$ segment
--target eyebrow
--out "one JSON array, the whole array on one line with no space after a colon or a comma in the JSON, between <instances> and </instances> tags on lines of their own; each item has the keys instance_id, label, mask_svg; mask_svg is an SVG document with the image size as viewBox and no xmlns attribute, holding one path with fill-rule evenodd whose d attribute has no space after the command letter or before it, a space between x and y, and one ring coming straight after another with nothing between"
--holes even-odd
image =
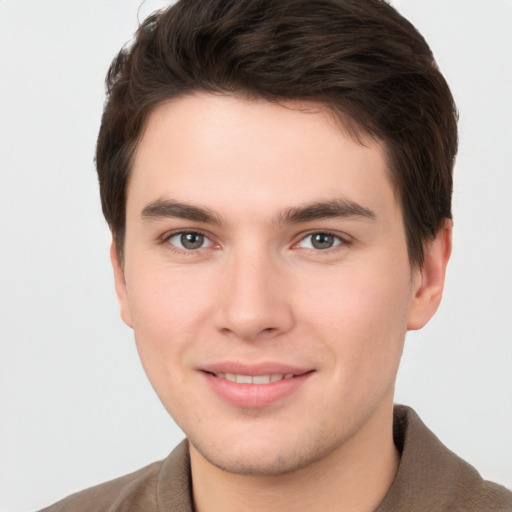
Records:
<instances>
[{"instance_id":1,"label":"eyebrow","mask_svg":"<svg viewBox=\"0 0 512 512\"><path fill-rule=\"evenodd\" d=\"M214 212L207 208L197 206L190 204L168 199L159 199L150 203L144 207L141 213L142 220L154 220L168 218L179 218L199 222L219 225L224 223L222 219Z\"/></svg>"},{"instance_id":2,"label":"eyebrow","mask_svg":"<svg viewBox=\"0 0 512 512\"><path fill-rule=\"evenodd\" d=\"M348 199L342 198L316 202L285 209L276 216L276 224L297 224L317 220L331 218L363 218L375 220L376 214L368 208ZM155 220L169 218L179 218L208 224L221 225L227 224L221 217L210 209L170 199L158 199L144 207L141 213L142 220Z\"/></svg>"},{"instance_id":3,"label":"eyebrow","mask_svg":"<svg viewBox=\"0 0 512 512\"><path fill-rule=\"evenodd\" d=\"M358 218L376 220L376 214L368 208L348 199L343 198L324 201L316 202L286 209L278 217L278 223L283 224L294 224L311 221L330 218Z\"/></svg>"}]
</instances>

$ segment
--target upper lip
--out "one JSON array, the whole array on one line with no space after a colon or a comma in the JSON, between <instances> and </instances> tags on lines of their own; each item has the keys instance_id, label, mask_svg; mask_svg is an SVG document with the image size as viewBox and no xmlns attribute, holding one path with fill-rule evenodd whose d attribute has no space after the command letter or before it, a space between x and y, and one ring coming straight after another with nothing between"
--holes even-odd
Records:
<instances>
[{"instance_id":1,"label":"upper lip","mask_svg":"<svg viewBox=\"0 0 512 512\"><path fill-rule=\"evenodd\" d=\"M307 373L314 369L302 366L298 366L274 362L264 362L256 364L248 364L236 362L220 362L216 363L208 364L199 368L202 371L215 374L222 373L228 373L238 375L254 376L263 375L288 375L286 374L301 375Z\"/></svg>"}]
</instances>

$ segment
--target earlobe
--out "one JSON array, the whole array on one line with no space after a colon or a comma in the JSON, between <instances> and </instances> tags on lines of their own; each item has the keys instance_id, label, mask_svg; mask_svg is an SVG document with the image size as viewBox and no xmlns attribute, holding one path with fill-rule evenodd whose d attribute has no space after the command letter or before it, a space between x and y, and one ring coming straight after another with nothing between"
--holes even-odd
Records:
<instances>
[{"instance_id":1,"label":"earlobe","mask_svg":"<svg viewBox=\"0 0 512 512\"><path fill-rule=\"evenodd\" d=\"M114 276L115 288L120 308L121 317L125 324L132 328L132 324L130 311L127 294L124 270L120 264L114 240L112 240L110 251L110 257L113 269Z\"/></svg>"},{"instance_id":2,"label":"earlobe","mask_svg":"<svg viewBox=\"0 0 512 512\"><path fill-rule=\"evenodd\" d=\"M421 268L417 270L418 275L416 281L415 288L410 307L407 325L408 330L416 330L422 328L433 316L437 310L441 300L444 287L446 268L451 254L452 244L452 233L453 223L451 219L446 219L443 226L438 232L436 237L425 249L425 257L424 262Z\"/></svg>"}]
</instances>

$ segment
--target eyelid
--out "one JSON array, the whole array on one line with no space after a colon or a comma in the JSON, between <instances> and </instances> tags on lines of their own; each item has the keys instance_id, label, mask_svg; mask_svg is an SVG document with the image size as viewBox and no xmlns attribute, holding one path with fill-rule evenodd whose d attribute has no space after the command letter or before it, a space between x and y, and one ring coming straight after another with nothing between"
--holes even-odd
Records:
<instances>
[{"instance_id":1,"label":"eyelid","mask_svg":"<svg viewBox=\"0 0 512 512\"><path fill-rule=\"evenodd\" d=\"M320 229L315 229L317 230L312 230L302 233L296 237L296 241L292 244L292 248L299 248L299 244L309 237L318 234L328 235L336 238L339 242L332 247L327 249L305 248L303 249L313 251L319 253L327 253L331 251L335 250L341 246L349 246L353 243L353 239L349 235L328 229L324 230Z\"/></svg>"},{"instance_id":2,"label":"eyelid","mask_svg":"<svg viewBox=\"0 0 512 512\"><path fill-rule=\"evenodd\" d=\"M218 245L210 234L201 229L187 228L180 228L167 232L160 237L159 238L159 242L162 244L167 244L171 250L182 253L187 254L192 254L198 251L218 246ZM172 238L183 234L198 234L203 236L209 242L208 246L195 249L183 249L169 242Z\"/></svg>"},{"instance_id":3,"label":"eyelid","mask_svg":"<svg viewBox=\"0 0 512 512\"><path fill-rule=\"evenodd\" d=\"M180 252L189 254L213 247L217 249L220 245L211 234L201 229L187 228L180 228L167 232L159 237L159 243L168 245L173 250ZM323 249L315 249L303 248L317 253L327 253L332 251L341 246L350 246L353 242L352 237L344 233L327 229L316 229L301 233L295 237L295 240L292 244L291 248L298 248L299 244L307 238L317 234L322 234L335 237L339 242L331 248ZM203 235L209 242L208 247L201 247L197 249L182 249L175 245L169 242L171 238L183 234L193 234L191 233Z\"/></svg>"}]
</instances>

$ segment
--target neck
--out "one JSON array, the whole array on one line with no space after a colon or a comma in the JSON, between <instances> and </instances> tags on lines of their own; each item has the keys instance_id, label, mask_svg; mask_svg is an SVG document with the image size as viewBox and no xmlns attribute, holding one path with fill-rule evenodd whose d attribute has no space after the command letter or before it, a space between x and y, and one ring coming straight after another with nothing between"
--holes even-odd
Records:
<instances>
[{"instance_id":1,"label":"neck","mask_svg":"<svg viewBox=\"0 0 512 512\"><path fill-rule=\"evenodd\" d=\"M369 512L374 511L391 487L398 468L399 455L393 443L392 424L392 407L388 407L387 418L375 415L350 439L321 459L306 467L287 474L267 476L242 475L226 472L212 465L190 444L194 503L196 512L231 512L243 510L249 512L263 511L268 512L292 510L311 511L336 511Z\"/></svg>"}]
</instances>

